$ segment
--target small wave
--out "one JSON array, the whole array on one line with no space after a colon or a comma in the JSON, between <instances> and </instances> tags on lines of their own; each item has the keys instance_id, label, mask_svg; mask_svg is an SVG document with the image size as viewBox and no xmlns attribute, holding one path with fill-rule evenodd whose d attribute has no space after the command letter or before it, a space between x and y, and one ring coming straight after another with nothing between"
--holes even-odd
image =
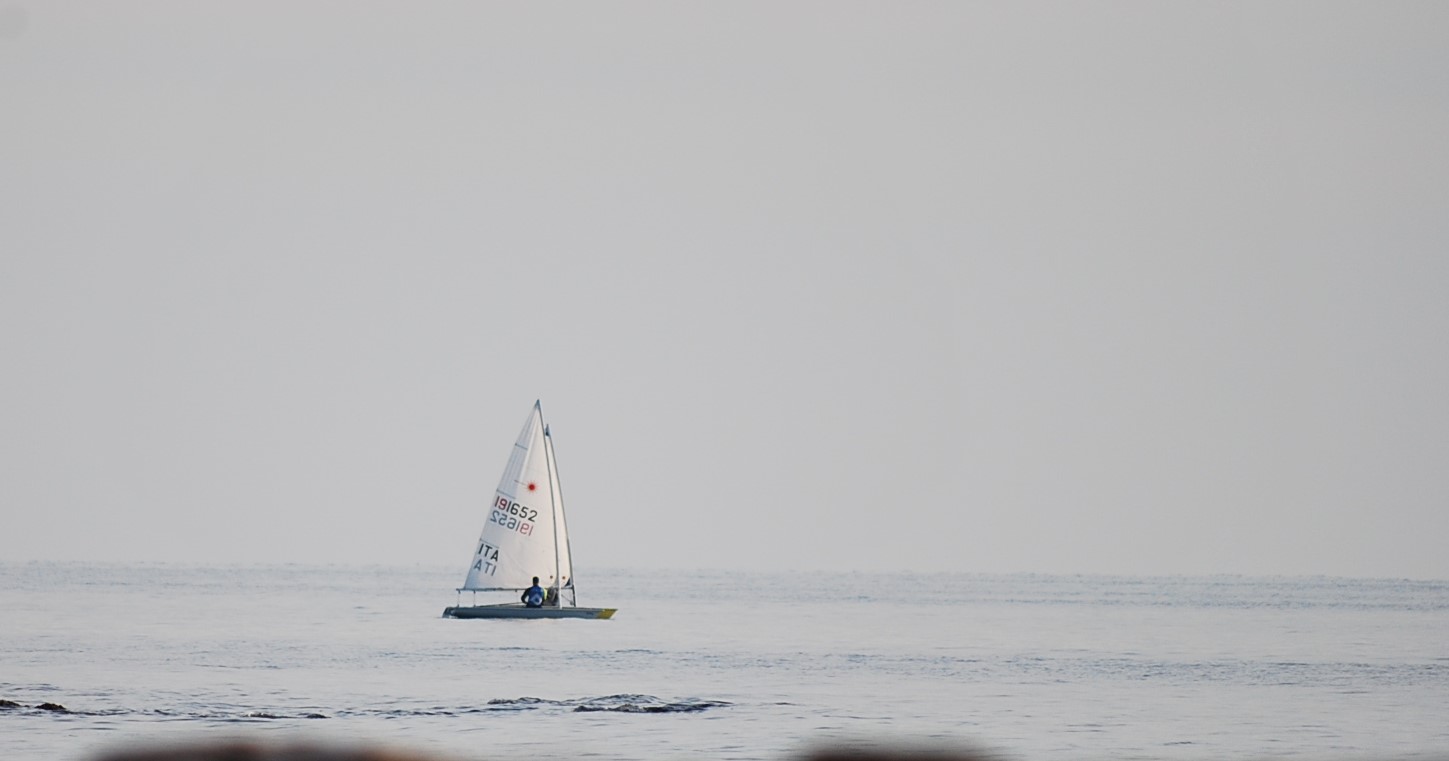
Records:
<instances>
[{"instance_id":1,"label":"small wave","mask_svg":"<svg viewBox=\"0 0 1449 761\"><path fill-rule=\"evenodd\" d=\"M314 712L291 714L276 713L268 711L248 711L243 713L238 717L231 717L231 718L244 720L251 719L284 720L289 719L324 719L328 718L326 715ZM224 716L216 718L229 718Z\"/></svg>"},{"instance_id":2,"label":"small wave","mask_svg":"<svg viewBox=\"0 0 1449 761\"><path fill-rule=\"evenodd\" d=\"M527 710L550 707L566 708L576 712L666 713L689 713L733 705L725 701L698 699L684 699L669 701L651 695L631 694L616 694L607 696L571 699L555 700L533 697L524 697L509 699L495 699L488 701L487 706L492 710Z\"/></svg>"},{"instance_id":3,"label":"small wave","mask_svg":"<svg viewBox=\"0 0 1449 761\"><path fill-rule=\"evenodd\" d=\"M60 704L52 702L44 702L31 706L8 700L0 700L0 710L17 711L38 711L62 714L70 714L74 712Z\"/></svg>"},{"instance_id":4,"label":"small wave","mask_svg":"<svg viewBox=\"0 0 1449 761\"><path fill-rule=\"evenodd\" d=\"M163 709L154 709L143 712L109 711L85 712L81 715L115 715L125 713L143 713L168 719L234 722L260 720L326 719L330 717L322 713L314 711L293 713L259 709L238 709L234 711L217 710L205 711L178 711Z\"/></svg>"},{"instance_id":5,"label":"small wave","mask_svg":"<svg viewBox=\"0 0 1449 761\"><path fill-rule=\"evenodd\" d=\"M615 695L590 699L577 703L573 710L577 712L663 713L693 713L732 705L724 701L693 699L674 701L665 701L653 696L641 695Z\"/></svg>"},{"instance_id":6,"label":"small wave","mask_svg":"<svg viewBox=\"0 0 1449 761\"><path fill-rule=\"evenodd\" d=\"M493 712L508 713L552 708L577 712L609 712L647 714L694 713L733 705L725 701L693 698L666 700L651 695L617 694L607 696L556 700L529 696L488 700L486 704L477 706L355 709L339 708L325 713L318 709L309 710L281 711L271 708L237 706L231 709L219 707L211 710L181 710L158 708L139 710L120 708L96 710L74 710L52 702L28 705L8 700L0 700L0 712L35 714L48 713L59 715L87 717L141 715L176 721L247 722L327 719L336 716L374 716L388 718L431 716L458 716Z\"/></svg>"},{"instance_id":7,"label":"small wave","mask_svg":"<svg viewBox=\"0 0 1449 761\"><path fill-rule=\"evenodd\" d=\"M533 697L522 697L511 699L490 699L486 705L502 708L530 708L545 705L556 705L560 702Z\"/></svg>"}]
</instances>

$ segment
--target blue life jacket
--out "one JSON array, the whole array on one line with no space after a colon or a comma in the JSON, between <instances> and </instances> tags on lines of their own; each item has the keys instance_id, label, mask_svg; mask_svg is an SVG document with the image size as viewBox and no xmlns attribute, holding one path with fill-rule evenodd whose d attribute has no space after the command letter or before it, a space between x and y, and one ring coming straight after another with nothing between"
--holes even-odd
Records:
<instances>
[{"instance_id":1,"label":"blue life jacket","mask_svg":"<svg viewBox=\"0 0 1449 761\"><path fill-rule=\"evenodd\" d=\"M544 592L539 586L535 585L526 590L524 600L525 604L529 607L541 607L544 601Z\"/></svg>"}]
</instances>

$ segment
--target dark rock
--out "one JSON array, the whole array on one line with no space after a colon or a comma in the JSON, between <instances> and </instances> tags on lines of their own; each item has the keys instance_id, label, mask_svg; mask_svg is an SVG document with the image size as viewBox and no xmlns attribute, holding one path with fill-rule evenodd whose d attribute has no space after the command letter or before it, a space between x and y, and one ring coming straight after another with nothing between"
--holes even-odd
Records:
<instances>
[{"instance_id":1,"label":"dark rock","mask_svg":"<svg viewBox=\"0 0 1449 761\"><path fill-rule=\"evenodd\" d=\"M55 703L47 702L36 706L37 709L55 712L67 713L70 711L63 706Z\"/></svg>"},{"instance_id":2,"label":"dark rock","mask_svg":"<svg viewBox=\"0 0 1449 761\"><path fill-rule=\"evenodd\" d=\"M20 704L10 700L0 699L0 709L12 709L19 708L22 706Z\"/></svg>"}]
</instances>

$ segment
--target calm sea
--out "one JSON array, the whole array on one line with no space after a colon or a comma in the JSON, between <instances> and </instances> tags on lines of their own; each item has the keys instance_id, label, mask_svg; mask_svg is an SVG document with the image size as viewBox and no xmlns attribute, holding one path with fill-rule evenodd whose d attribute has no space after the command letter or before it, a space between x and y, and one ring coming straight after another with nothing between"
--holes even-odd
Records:
<instances>
[{"instance_id":1,"label":"calm sea","mask_svg":"<svg viewBox=\"0 0 1449 761\"><path fill-rule=\"evenodd\" d=\"M580 568L580 603L621 608L613 621L458 621L439 618L462 577L458 567L245 566L241 568L0 562L0 698L19 705L0 709L0 759L81 759L131 743L236 736L384 744L468 759L617 758L785 759L822 743L868 739L977 748L1015 759L1449 758L1449 583L1394 580L1220 577L1158 578L989 575L654 573Z\"/></svg>"}]
</instances>

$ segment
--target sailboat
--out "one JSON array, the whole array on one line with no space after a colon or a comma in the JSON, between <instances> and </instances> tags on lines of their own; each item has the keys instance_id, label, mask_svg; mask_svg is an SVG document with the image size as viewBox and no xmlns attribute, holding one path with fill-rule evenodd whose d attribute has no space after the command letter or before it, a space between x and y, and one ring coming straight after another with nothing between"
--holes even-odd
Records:
<instances>
[{"instance_id":1,"label":"sailboat","mask_svg":"<svg viewBox=\"0 0 1449 761\"><path fill-rule=\"evenodd\" d=\"M445 609L442 616L456 618L516 618L535 619L578 618L610 619L617 609L578 607L558 469L550 432L537 400L514 446L493 499L463 586L458 588L459 604ZM531 608L520 602L462 606L461 593L472 592L475 604L478 592L522 592L532 586L535 581L547 591L545 605Z\"/></svg>"}]
</instances>

